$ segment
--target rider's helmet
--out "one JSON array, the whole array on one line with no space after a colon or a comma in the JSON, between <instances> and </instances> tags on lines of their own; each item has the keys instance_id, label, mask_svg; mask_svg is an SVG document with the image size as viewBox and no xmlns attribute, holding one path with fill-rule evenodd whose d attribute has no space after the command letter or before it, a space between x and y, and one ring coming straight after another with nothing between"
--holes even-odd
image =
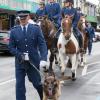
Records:
<instances>
[{"instance_id":1,"label":"rider's helmet","mask_svg":"<svg viewBox=\"0 0 100 100\"><path fill-rule=\"evenodd\" d=\"M73 4L74 4L74 1L72 0L64 0L64 3L68 3L69 2Z\"/></svg>"}]
</instances>

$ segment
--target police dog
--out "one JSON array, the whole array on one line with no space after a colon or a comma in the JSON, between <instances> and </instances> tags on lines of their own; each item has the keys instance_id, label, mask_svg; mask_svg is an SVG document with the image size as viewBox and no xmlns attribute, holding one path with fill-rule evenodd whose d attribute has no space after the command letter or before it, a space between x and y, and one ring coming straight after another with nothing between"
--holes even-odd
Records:
<instances>
[{"instance_id":1,"label":"police dog","mask_svg":"<svg viewBox=\"0 0 100 100\"><path fill-rule=\"evenodd\" d=\"M45 74L45 78L43 86L43 100L49 100L47 99L54 100L58 100L58 99L61 94L61 87L60 82L55 76L54 72L49 72Z\"/></svg>"}]
</instances>

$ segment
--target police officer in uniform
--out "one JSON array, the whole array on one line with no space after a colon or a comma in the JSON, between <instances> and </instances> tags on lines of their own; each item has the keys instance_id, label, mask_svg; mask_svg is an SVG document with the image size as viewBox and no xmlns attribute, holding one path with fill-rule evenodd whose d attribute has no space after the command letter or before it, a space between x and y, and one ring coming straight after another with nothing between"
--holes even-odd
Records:
<instances>
[{"instance_id":1,"label":"police officer in uniform","mask_svg":"<svg viewBox=\"0 0 100 100\"><path fill-rule=\"evenodd\" d=\"M42 0L39 4L40 7L37 9L36 14L38 17L41 17L45 15L45 4Z\"/></svg>"},{"instance_id":2,"label":"police officer in uniform","mask_svg":"<svg viewBox=\"0 0 100 100\"><path fill-rule=\"evenodd\" d=\"M28 23L29 18L29 14L30 12L26 10L20 10L22 11L18 11L17 14L20 18L20 25L18 25L12 29L11 28L10 38L9 47L10 51L14 56L15 54L15 65L16 83L16 100L26 100L26 94L25 96L26 91L25 84L25 76L27 75L30 82L32 82L33 85L37 91L39 95L41 100L42 100L43 95L43 91L42 87L40 74L35 68L35 66L38 70L43 67L46 66L47 62L47 50L46 43L43 36L42 32L39 26L35 24L33 25ZM34 66L31 65L33 64ZM40 51L40 55L39 53Z\"/></svg>"},{"instance_id":3,"label":"police officer in uniform","mask_svg":"<svg viewBox=\"0 0 100 100\"><path fill-rule=\"evenodd\" d=\"M80 7L78 7L76 8L77 12L77 19L79 22L80 17L84 16L84 15L81 11Z\"/></svg>"},{"instance_id":4,"label":"police officer in uniform","mask_svg":"<svg viewBox=\"0 0 100 100\"><path fill-rule=\"evenodd\" d=\"M62 17L64 17L66 15L72 16L73 14L72 25L75 37L78 39L79 43L79 47L82 48L83 47L82 43L83 44L82 40L82 36L80 32L77 27L78 21L77 17L78 19L78 14L76 9L73 7L74 1L72 0L65 0L64 3L64 7L62 9Z\"/></svg>"},{"instance_id":5,"label":"police officer in uniform","mask_svg":"<svg viewBox=\"0 0 100 100\"><path fill-rule=\"evenodd\" d=\"M48 15L48 18L52 21L53 21L57 29L59 29L61 26L61 8L59 4L60 3L56 3L55 0L48 0L49 3L46 5L45 9L46 13L45 11L46 15ZM59 32L56 34L58 38L59 35Z\"/></svg>"},{"instance_id":6,"label":"police officer in uniform","mask_svg":"<svg viewBox=\"0 0 100 100\"><path fill-rule=\"evenodd\" d=\"M87 22L87 24L86 31L89 37L88 46L88 55L91 55L92 48L93 38L95 38L95 31L91 24L92 23Z\"/></svg>"},{"instance_id":7,"label":"police officer in uniform","mask_svg":"<svg viewBox=\"0 0 100 100\"><path fill-rule=\"evenodd\" d=\"M46 4L45 9L45 13L48 17L50 21L51 20L54 24L57 29L57 32L55 34L55 38L54 36L52 47L54 52L57 52L57 44L58 38L60 34L61 30L61 8L59 4L60 3L56 3L55 0L48 0L48 4Z\"/></svg>"}]
</instances>

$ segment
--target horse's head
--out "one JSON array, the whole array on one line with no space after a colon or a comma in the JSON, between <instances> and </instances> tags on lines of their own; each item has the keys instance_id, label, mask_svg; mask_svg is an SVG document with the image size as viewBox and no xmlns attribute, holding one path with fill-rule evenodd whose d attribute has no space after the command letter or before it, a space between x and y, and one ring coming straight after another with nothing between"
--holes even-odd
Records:
<instances>
[{"instance_id":1,"label":"horse's head","mask_svg":"<svg viewBox=\"0 0 100 100\"><path fill-rule=\"evenodd\" d=\"M56 32L56 29L53 23L54 22L51 22L48 18L48 16L43 16L39 18L40 25L43 32L46 37L50 37L48 36L53 37Z\"/></svg>"},{"instance_id":2,"label":"horse's head","mask_svg":"<svg viewBox=\"0 0 100 100\"><path fill-rule=\"evenodd\" d=\"M86 18L83 16L81 16L78 23L78 27L80 31L84 30L86 27Z\"/></svg>"},{"instance_id":3,"label":"horse's head","mask_svg":"<svg viewBox=\"0 0 100 100\"><path fill-rule=\"evenodd\" d=\"M48 29L49 25L49 21L47 16L42 16L38 18L38 23L40 23L40 26L45 36L46 34L47 36L48 31L49 27Z\"/></svg>"},{"instance_id":4,"label":"horse's head","mask_svg":"<svg viewBox=\"0 0 100 100\"><path fill-rule=\"evenodd\" d=\"M48 17L46 16L40 16L38 19L39 22L41 27L45 27L48 22L47 23Z\"/></svg>"},{"instance_id":5,"label":"horse's head","mask_svg":"<svg viewBox=\"0 0 100 100\"><path fill-rule=\"evenodd\" d=\"M72 23L73 15L72 16L66 15L65 16L62 20L61 24L62 28L62 32L66 39L67 41L71 36Z\"/></svg>"}]
</instances>

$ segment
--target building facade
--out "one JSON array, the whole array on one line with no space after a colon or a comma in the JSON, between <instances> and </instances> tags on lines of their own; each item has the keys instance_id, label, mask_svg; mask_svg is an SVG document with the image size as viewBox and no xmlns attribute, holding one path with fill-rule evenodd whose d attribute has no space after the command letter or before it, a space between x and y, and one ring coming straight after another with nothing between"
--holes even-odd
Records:
<instances>
[{"instance_id":1,"label":"building facade","mask_svg":"<svg viewBox=\"0 0 100 100\"><path fill-rule=\"evenodd\" d=\"M97 13L96 8L97 6L96 5L91 3L91 2L86 1L88 0L74 0L74 7L80 7L83 14L84 13L87 17L86 18L89 23L90 21L92 25L96 28L97 24Z\"/></svg>"},{"instance_id":2,"label":"building facade","mask_svg":"<svg viewBox=\"0 0 100 100\"><path fill-rule=\"evenodd\" d=\"M16 11L20 10L24 10L22 9L27 10L28 10L32 12L32 13L36 11L38 7L38 2L33 2L33 0L32 1L28 0L0 0L0 30L8 30L12 27L14 26L15 22ZM39 0L34 0L37 1Z\"/></svg>"}]
</instances>

